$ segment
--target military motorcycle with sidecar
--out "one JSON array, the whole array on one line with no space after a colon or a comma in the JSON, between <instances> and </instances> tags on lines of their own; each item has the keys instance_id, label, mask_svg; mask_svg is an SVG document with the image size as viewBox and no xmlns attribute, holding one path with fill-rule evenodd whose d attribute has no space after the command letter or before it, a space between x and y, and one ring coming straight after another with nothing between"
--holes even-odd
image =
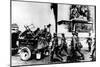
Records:
<instances>
[{"instance_id":1,"label":"military motorcycle with sidecar","mask_svg":"<svg viewBox=\"0 0 100 67\"><path fill-rule=\"evenodd\" d=\"M20 34L18 41L19 41L19 53L21 60L27 61L28 60L32 59L33 55L34 55L36 59L41 59L42 57L49 56L50 52L49 45L51 38L51 34L49 31L48 33L46 29L40 30L40 28L38 28L34 31L33 31L28 27L30 26L24 26L26 30Z\"/></svg>"}]
</instances>

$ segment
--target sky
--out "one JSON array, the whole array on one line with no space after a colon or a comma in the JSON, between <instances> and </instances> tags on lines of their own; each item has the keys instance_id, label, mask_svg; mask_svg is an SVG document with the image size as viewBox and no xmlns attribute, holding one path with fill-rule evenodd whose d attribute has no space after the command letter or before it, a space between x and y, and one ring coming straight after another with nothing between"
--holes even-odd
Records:
<instances>
[{"instance_id":1,"label":"sky","mask_svg":"<svg viewBox=\"0 0 100 67\"><path fill-rule=\"evenodd\" d=\"M25 30L24 25L27 25L34 24L36 28L38 27L43 28L45 24L46 25L50 23L51 23L54 28L55 24L55 21L53 11L50 7L51 6L50 3L42 3L28 2L13 1L12 2L12 23L17 23L19 27L20 30ZM53 27L52 29L54 29Z\"/></svg>"}]
</instances>

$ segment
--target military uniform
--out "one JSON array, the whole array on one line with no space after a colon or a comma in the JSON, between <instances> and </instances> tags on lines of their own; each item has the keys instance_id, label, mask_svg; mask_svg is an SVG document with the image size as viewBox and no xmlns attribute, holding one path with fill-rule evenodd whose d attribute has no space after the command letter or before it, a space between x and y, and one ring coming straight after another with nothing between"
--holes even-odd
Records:
<instances>
[{"instance_id":1,"label":"military uniform","mask_svg":"<svg viewBox=\"0 0 100 67\"><path fill-rule=\"evenodd\" d=\"M67 46L66 39L63 33L62 35L61 44L60 48L62 48L59 50L63 51L63 49L66 53L67 55L68 53L67 49L68 47Z\"/></svg>"},{"instance_id":2,"label":"military uniform","mask_svg":"<svg viewBox=\"0 0 100 67\"><path fill-rule=\"evenodd\" d=\"M71 51L73 56L76 56L77 55L77 51L81 56L83 60L84 58L84 56L81 52L82 45L81 44L79 41L78 33L74 33L72 38L71 47Z\"/></svg>"},{"instance_id":3,"label":"military uniform","mask_svg":"<svg viewBox=\"0 0 100 67\"><path fill-rule=\"evenodd\" d=\"M91 51L92 39L93 38L88 37L90 38L87 38L88 48L89 53Z\"/></svg>"},{"instance_id":4,"label":"military uniform","mask_svg":"<svg viewBox=\"0 0 100 67\"><path fill-rule=\"evenodd\" d=\"M59 51L58 40L57 34L54 33L54 35L52 43L52 48L51 57L51 61L55 60L54 59L54 53L60 61L64 59L62 58Z\"/></svg>"}]
</instances>

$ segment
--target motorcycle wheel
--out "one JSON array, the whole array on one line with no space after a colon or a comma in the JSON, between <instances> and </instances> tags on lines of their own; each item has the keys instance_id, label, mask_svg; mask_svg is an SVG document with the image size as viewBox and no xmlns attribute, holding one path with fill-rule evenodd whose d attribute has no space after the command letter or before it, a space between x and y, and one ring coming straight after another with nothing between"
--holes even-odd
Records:
<instances>
[{"instance_id":1,"label":"motorcycle wheel","mask_svg":"<svg viewBox=\"0 0 100 67\"><path fill-rule=\"evenodd\" d=\"M31 59L32 53L31 54L31 49L28 47L22 47L20 51L20 56L21 60L27 61L27 60Z\"/></svg>"}]
</instances>

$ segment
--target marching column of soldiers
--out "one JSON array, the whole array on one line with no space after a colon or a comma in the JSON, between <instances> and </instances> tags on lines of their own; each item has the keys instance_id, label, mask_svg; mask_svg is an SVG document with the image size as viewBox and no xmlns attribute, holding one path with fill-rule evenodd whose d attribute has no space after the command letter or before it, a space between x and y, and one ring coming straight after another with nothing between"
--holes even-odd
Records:
<instances>
[{"instance_id":1,"label":"marching column of soldiers","mask_svg":"<svg viewBox=\"0 0 100 67\"><path fill-rule=\"evenodd\" d=\"M66 39L64 34L62 34L61 43L59 47L58 43L58 39L57 34L54 33L53 42L52 40L52 45L53 49L51 55L51 60L52 62L54 58L54 54L57 56L60 61L63 61L62 54L61 52L64 50L66 53L66 58L69 54L68 51L67 47L68 48L67 46ZM73 59L73 61L77 60L76 56L77 57L76 51L77 52L81 55L82 59L84 59L84 56L81 52L82 45L81 44L79 41L78 33L74 32L72 33L73 37L72 35L71 48L71 52L70 50L71 54L71 60L70 58L71 62ZM67 59L66 60L67 62Z\"/></svg>"},{"instance_id":2,"label":"marching column of soldiers","mask_svg":"<svg viewBox=\"0 0 100 67\"><path fill-rule=\"evenodd\" d=\"M83 46L80 41L78 36L78 32L77 31L73 31L72 34L73 35L71 39L73 39L71 41L71 45L70 54L68 51L68 46L66 42L66 39L64 34L62 34L61 43L59 46L58 41L58 37L56 33L55 32L53 36L52 47L53 49L51 53L51 61L54 61L52 60L56 61L55 60L54 53L56 56L57 58L58 56L58 61L59 59L62 63L63 61L63 57L62 59L63 56L62 51L64 50L66 53L66 57L70 58L65 60L67 61L65 62L78 62L80 60L84 60L85 58L85 57L81 50ZM93 61L94 59L95 61L95 56L94 55L96 48L95 46L96 42L95 37L94 39L94 43L92 43L92 39L89 37L87 38L88 50L90 53L91 51L91 55L90 55ZM92 51L91 48L92 46L91 45L93 44L94 47ZM80 55L81 56L78 55L79 53Z\"/></svg>"}]
</instances>

